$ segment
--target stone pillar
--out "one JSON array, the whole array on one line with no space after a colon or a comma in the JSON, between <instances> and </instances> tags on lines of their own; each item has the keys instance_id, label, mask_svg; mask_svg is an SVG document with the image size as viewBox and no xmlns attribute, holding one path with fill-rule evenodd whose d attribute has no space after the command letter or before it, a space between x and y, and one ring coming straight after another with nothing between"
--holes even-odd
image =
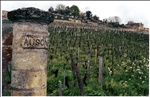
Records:
<instances>
[{"instance_id":1,"label":"stone pillar","mask_svg":"<svg viewBox=\"0 0 150 97\"><path fill-rule=\"evenodd\" d=\"M40 10L39 9L30 7L31 8L23 8L8 12L8 19L14 23L13 30L13 40L12 49L13 47L12 56L12 64L11 83L11 90L12 88L11 95L14 96L46 96L47 84L47 55L48 57L47 49L49 48L48 29L48 24L52 22L53 22L54 18L53 15L47 12Z\"/></svg>"}]
</instances>

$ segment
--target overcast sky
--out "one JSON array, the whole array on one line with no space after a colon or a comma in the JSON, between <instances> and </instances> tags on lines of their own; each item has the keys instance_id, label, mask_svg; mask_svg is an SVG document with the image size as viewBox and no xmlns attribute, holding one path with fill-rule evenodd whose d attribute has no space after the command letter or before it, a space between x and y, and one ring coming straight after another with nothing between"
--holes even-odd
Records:
<instances>
[{"instance_id":1,"label":"overcast sky","mask_svg":"<svg viewBox=\"0 0 150 97\"><path fill-rule=\"evenodd\" d=\"M146 27L150 27L150 11L149 13L150 5L150 1L1 1L1 10L6 10L10 11L16 9L24 7L35 7L43 10L48 11L49 7L51 7L51 6L55 8L58 4L63 4L67 6L77 5L79 8L81 12L86 12L84 11L90 10L94 16L95 14L100 17L100 20L107 18L111 16L119 16L124 24L125 24L130 20L137 22L142 22Z\"/></svg>"}]
</instances>

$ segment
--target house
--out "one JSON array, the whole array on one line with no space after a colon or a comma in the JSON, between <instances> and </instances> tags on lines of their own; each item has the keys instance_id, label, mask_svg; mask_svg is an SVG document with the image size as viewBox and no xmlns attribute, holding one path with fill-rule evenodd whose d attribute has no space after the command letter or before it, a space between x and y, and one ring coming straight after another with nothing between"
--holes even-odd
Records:
<instances>
[{"instance_id":1,"label":"house","mask_svg":"<svg viewBox=\"0 0 150 97\"><path fill-rule=\"evenodd\" d=\"M145 28L143 23L140 23L128 22L129 23L125 25L127 28L134 29L137 31L144 32L149 32L149 28Z\"/></svg>"},{"instance_id":2,"label":"house","mask_svg":"<svg viewBox=\"0 0 150 97\"><path fill-rule=\"evenodd\" d=\"M143 30L144 28L144 24L142 23L136 23L132 22L131 24L129 21L127 25L126 23L126 27L129 28L140 30Z\"/></svg>"}]
</instances>

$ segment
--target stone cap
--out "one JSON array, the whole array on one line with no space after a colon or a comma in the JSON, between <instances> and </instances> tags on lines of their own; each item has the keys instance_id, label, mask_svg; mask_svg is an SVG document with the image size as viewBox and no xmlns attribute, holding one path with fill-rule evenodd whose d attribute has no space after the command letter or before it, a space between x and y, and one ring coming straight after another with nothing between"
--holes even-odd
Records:
<instances>
[{"instance_id":1,"label":"stone cap","mask_svg":"<svg viewBox=\"0 0 150 97\"><path fill-rule=\"evenodd\" d=\"M37 8L31 7L27 7L29 8L23 8L15 10L8 12L8 19L13 22L31 22L40 23L49 24L54 21L54 17L53 14L50 13L39 9Z\"/></svg>"}]
</instances>

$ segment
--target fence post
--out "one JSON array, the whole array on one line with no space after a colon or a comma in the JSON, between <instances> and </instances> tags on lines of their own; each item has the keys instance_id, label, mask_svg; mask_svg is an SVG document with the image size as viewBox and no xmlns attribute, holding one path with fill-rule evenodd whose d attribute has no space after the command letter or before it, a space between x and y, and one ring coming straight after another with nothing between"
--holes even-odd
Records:
<instances>
[{"instance_id":1,"label":"fence post","mask_svg":"<svg viewBox=\"0 0 150 97\"><path fill-rule=\"evenodd\" d=\"M65 88L66 79L65 81L66 75L66 66L64 66L64 86Z\"/></svg>"},{"instance_id":2,"label":"fence post","mask_svg":"<svg viewBox=\"0 0 150 97\"><path fill-rule=\"evenodd\" d=\"M95 49L95 65L97 62L97 49Z\"/></svg>"},{"instance_id":3,"label":"fence post","mask_svg":"<svg viewBox=\"0 0 150 97\"><path fill-rule=\"evenodd\" d=\"M102 65L103 61L102 63L103 58L101 56L99 59L99 82L102 89Z\"/></svg>"},{"instance_id":4,"label":"fence post","mask_svg":"<svg viewBox=\"0 0 150 97\"><path fill-rule=\"evenodd\" d=\"M78 63L76 61L74 64L74 68L76 73L78 84L80 89L80 93L83 97L84 93L83 86L83 82L82 82L79 70L78 65Z\"/></svg>"},{"instance_id":5,"label":"fence post","mask_svg":"<svg viewBox=\"0 0 150 97\"><path fill-rule=\"evenodd\" d=\"M63 82L59 81L59 96L62 96L62 83Z\"/></svg>"},{"instance_id":6,"label":"fence post","mask_svg":"<svg viewBox=\"0 0 150 97\"><path fill-rule=\"evenodd\" d=\"M78 61L79 59L80 51L80 47L78 47Z\"/></svg>"},{"instance_id":7,"label":"fence post","mask_svg":"<svg viewBox=\"0 0 150 97\"><path fill-rule=\"evenodd\" d=\"M90 63L92 50L92 46L91 44L88 56L88 60L87 69L88 80L90 77Z\"/></svg>"},{"instance_id":8,"label":"fence post","mask_svg":"<svg viewBox=\"0 0 150 97\"><path fill-rule=\"evenodd\" d=\"M8 19L14 23L13 30L13 41L12 50L13 48L12 57L12 65L11 84L11 95L14 96L46 96L47 84L47 60L48 54L47 50L49 47L48 28L48 24L52 22L53 22L53 15L49 13L36 8L31 7L29 8L24 8L15 10L8 12Z\"/></svg>"}]
</instances>

